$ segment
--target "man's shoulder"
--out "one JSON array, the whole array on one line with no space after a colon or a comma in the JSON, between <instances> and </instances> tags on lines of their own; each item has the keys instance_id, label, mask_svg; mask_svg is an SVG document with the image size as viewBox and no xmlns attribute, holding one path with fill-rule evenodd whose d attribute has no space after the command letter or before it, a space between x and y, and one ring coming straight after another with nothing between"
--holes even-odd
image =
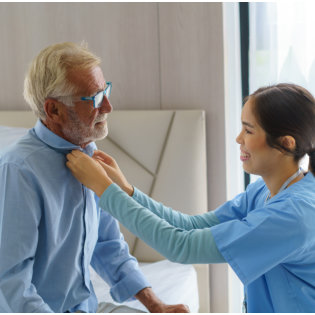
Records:
<instances>
[{"instance_id":1,"label":"man's shoulder","mask_svg":"<svg viewBox=\"0 0 315 315\"><path fill-rule=\"evenodd\" d=\"M0 166L4 164L14 164L19 165L23 164L31 157L36 155L39 151L45 150L45 146L34 134L34 130L30 129L27 134L23 136L15 142L6 147L0 151Z\"/></svg>"}]
</instances>

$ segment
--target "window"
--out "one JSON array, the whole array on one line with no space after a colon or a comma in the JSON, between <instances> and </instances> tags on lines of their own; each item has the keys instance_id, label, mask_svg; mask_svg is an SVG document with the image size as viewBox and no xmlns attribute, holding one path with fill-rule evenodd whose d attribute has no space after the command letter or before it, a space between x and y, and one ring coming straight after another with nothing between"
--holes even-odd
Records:
<instances>
[{"instance_id":1,"label":"window","mask_svg":"<svg viewBox=\"0 0 315 315\"><path fill-rule=\"evenodd\" d=\"M249 3L249 89L249 93L254 92L259 87L282 82L294 83L302 86L306 88L315 96L315 53L314 22L313 14L315 9L315 2L311 1L280 1L278 2L269 3L263 2ZM303 169L308 170L308 157L306 156L302 161L301 165ZM255 180L257 176L251 176L251 182Z\"/></svg>"}]
</instances>

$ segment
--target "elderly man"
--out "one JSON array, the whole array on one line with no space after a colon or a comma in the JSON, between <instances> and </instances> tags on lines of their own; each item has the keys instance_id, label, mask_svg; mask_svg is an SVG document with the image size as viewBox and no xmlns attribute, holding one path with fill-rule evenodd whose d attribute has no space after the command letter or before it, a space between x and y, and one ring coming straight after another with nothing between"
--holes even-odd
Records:
<instances>
[{"instance_id":1,"label":"elderly man","mask_svg":"<svg viewBox=\"0 0 315 315\"><path fill-rule=\"evenodd\" d=\"M42 51L33 61L25 79L24 97L39 119L36 125L19 141L0 155L0 312L110 312L113 307L108 302L99 306L90 280L89 268L90 264L102 278L111 285L111 296L120 303L135 296L152 312L184 312L188 309L183 305L166 305L157 298L139 269L136 259L129 254L128 247L121 234L116 220L97 207L98 201L96 195L77 181L66 167L66 154L74 149L78 149L91 156L96 148L93 141L104 138L108 133L106 119L112 108L109 102L111 83L106 81L99 66L100 60L85 47L71 43L63 43L50 46ZM130 309L114 308L116 313L138 311Z\"/></svg>"}]
</instances>

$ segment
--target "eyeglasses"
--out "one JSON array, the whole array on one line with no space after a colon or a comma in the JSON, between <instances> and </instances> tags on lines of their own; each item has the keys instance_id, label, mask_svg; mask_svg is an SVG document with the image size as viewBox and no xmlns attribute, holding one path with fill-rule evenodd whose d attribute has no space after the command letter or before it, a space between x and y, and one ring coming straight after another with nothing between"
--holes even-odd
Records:
<instances>
[{"instance_id":1,"label":"eyeglasses","mask_svg":"<svg viewBox=\"0 0 315 315\"><path fill-rule=\"evenodd\" d=\"M88 101L92 100L94 108L98 108L101 106L105 95L108 100L110 97L112 86L112 82L108 82L110 81L106 82L107 85L105 89L104 90L99 92L95 95L91 97L81 97L80 100L87 101Z\"/></svg>"},{"instance_id":2,"label":"eyeglasses","mask_svg":"<svg viewBox=\"0 0 315 315\"><path fill-rule=\"evenodd\" d=\"M102 91L98 92L96 95L89 97L79 97L68 95L70 96L65 96L51 97L58 100L64 103L65 104L72 104L72 101L76 100L91 101L92 99L94 108L98 108L101 107L104 98L104 94L109 100L110 96L112 87L112 82L108 81L106 83L106 88Z\"/></svg>"}]
</instances>

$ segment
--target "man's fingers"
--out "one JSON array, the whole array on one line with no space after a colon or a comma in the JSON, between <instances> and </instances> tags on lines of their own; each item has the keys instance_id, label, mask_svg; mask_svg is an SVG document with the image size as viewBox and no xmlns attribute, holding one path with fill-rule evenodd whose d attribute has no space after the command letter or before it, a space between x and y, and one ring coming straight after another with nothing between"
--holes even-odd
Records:
<instances>
[{"instance_id":1,"label":"man's fingers","mask_svg":"<svg viewBox=\"0 0 315 315\"><path fill-rule=\"evenodd\" d=\"M185 311L186 310L189 314L190 310L189 306L184 304Z\"/></svg>"}]
</instances>

